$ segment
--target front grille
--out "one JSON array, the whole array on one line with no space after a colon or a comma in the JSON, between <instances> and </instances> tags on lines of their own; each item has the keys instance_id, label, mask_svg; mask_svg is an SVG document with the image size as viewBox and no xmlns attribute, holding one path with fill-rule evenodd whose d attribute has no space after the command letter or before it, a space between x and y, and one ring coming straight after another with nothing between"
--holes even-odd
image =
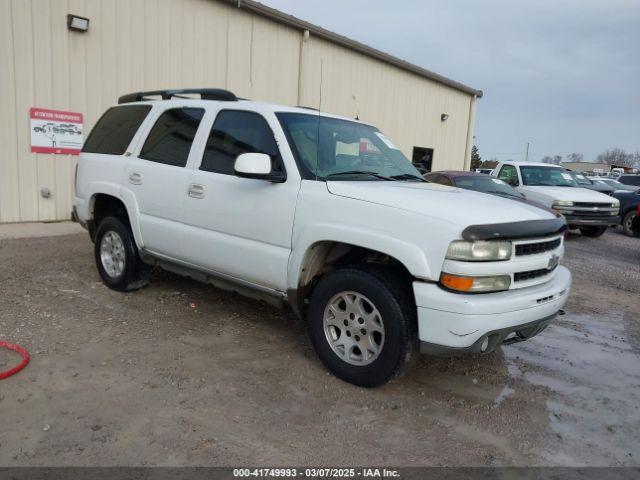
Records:
<instances>
[{"instance_id":1,"label":"front grille","mask_svg":"<svg viewBox=\"0 0 640 480\"><path fill-rule=\"evenodd\" d=\"M597 203L581 202L577 202L572 206L576 207L593 208L600 208L602 209L607 208L611 208L611 204L603 203ZM568 207L566 208L570 208L572 207Z\"/></svg>"},{"instance_id":2,"label":"front grille","mask_svg":"<svg viewBox=\"0 0 640 480\"><path fill-rule=\"evenodd\" d=\"M562 212L566 215L564 216L575 217L609 217L613 216L618 213L614 211L591 211L571 210L569 209L566 213Z\"/></svg>"},{"instance_id":3,"label":"front grille","mask_svg":"<svg viewBox=\"0 0 640 480\"><path fill-rule=\"evenodd\" d=\"M547 275L554 271L556 267L550 269L545 268L543 269L534 270L522 272L518 272L514 274L514 282L518 282L530 280L542 277Z\"/></svg>"},{"instance_id":4,"label":"front grille","mask_svg":"<svg viewBox=\"0 0 640 480\"><path fill-rule=\"evenodd\" d=\"M548 251L553 250L559 247L561 243L561 238L556 238L558 239L538 243L534 243L522 244L516 245L516 256L520 256L531 255L542 253Z\"/></svg>"}]
</instances>

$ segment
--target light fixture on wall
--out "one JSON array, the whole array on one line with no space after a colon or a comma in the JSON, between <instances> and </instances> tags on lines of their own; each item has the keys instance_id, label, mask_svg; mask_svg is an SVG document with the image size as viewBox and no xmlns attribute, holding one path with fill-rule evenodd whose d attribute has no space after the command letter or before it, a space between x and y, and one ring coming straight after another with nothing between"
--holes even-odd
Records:
<instances>
[{"instance_id":1,"label":"light fixture on wall","mask_svg":"<svg viewBox=\"0 0 640 480\"><path fill-rule=\"evenodd\" d=\"M73 31L84 32L88 31L89 27L90 20L87 18L71 14L67 14L67 23L68 29Z\"/></svg>"},{"instance_id":2,"label":"light fixture on wall","mask_svg":"<svg viewBox=\"0 0 640 480\"><path fill-rule=\"evenodd\" d=\"M442 122L446 121L449 117L450 116L446 113L442 113L441 116L441 120Z\"/></svg>"}]
</instances>

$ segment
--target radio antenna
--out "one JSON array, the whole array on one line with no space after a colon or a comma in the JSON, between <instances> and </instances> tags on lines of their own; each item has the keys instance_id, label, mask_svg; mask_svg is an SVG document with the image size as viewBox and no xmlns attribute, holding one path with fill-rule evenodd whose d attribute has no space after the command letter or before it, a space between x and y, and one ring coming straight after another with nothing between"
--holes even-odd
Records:
<instances>
[{"instance_id":1,"label":"radio antenna","mask_svg":"<svg viewBox=\"0 0 640 480\"><path fill-rule=\"evenodd\" d=\"M317 182L318 174L319 163L320 153L320 129L322 98L323 69L323 60L321 57L320 66L320 71L319 94L319 98L317 122L317 142L316 159L316 163L315 176Z\"/></svg>"}]
</instances>

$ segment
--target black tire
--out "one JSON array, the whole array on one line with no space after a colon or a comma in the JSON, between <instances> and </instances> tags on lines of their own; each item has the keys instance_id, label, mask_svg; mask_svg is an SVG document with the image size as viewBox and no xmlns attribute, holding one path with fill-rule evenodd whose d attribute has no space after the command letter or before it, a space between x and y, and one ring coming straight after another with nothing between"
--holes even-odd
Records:
<instances>
[{"instance_id":1,"label":"black tire","mask_svg":"<svg viewBox=\"0 0 640 480\"><path fill-rule=\"evenodd\" d=\"M634 223L637 219L638 214L636 210L632 210L625 215L622 221L622 228L624 233L629 236L635 236L634 231Z\"/></svg>"},{"instance_id":2,"label":"black tire","mask_svg":"<svg viewBox=\"0 0 640 480\"><path fill-rule=\"evenodd\" d=\"M376 387L399 375L410 354L415 322L415 307L408 286L404 286L400 278L384 270L349 267L333 271L322 278L312 293L307 314L307 322L312 343L322 363L338 378L361 387ZM384 327L384 341L378 357L367 365L351 365L337 355L331 347L324 330L324 312L329 302L337 293L352 291L369 298L380 313Z\"/></svg>"},{"instance_id":3,"label":"black tire","mask_svg":"<svg viewBox=\"0 0 640 480\"><path fill-rule=\"evenodd\" d=\"M94 245L94 256L99 274L103 282L110 288L114 290L123 292L136 290L142 288L148 284L151 271L150 267L141 261L136 244L129 226L124 224L120 218L109 216L103 219L97 228ZM113 232L119 236L124 247L124 269L119 275L111 276L106 270L101 257L101 247L103 239L109 232Z\"/></svg>"},{"instance_id":4,"label":"black tire","mask_svg":"<svg viewBox=\"0 0 640 480\"><path fill-rule=\"evenodd\" d=\"M580 231L584 237L597 238L603 235L606 231L608 227L604 226L588 226L586 227L580 227Z\"/></svg>"}]
</instances>

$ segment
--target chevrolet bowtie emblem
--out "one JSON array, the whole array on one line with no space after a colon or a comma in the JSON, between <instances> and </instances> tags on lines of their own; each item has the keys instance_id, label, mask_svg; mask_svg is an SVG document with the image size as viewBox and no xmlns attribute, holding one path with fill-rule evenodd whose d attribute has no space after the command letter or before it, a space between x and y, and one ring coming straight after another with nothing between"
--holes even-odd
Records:
<instances>
[{"instance_id":1,"label":"chevrolet bowtie emblem","mask_svg":"<svg viewBox=\"0 0 640 480\"><path fill-rule=\"evenodd\" d=\"M549 260L547 269L549 270L553 270L554 269L558 266L560 257L557 255L553 255Z\"/></svg>"}]
</instances>

